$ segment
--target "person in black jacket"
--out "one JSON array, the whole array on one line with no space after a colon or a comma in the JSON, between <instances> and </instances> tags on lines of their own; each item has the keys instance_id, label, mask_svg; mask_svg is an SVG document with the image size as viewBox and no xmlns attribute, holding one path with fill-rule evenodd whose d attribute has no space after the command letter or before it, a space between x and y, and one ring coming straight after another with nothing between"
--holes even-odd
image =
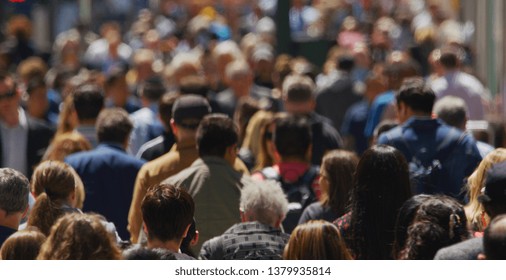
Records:
<instances>
[{"instance_id":1,"label":"person in black jacket","mask_svg":"<svg viewBox=\"0 0 506 280\"><path fill-rule=\"evenodd\" d=\"M21 93L17 88L14 80L8 73L0 72L0 167L9 167L19 171L28 177L32 174L34 166L39 162L50 141L54 134L54 130L50 127L42 122L28 116L24 110L20 107Z\"/></svg>"}]
</instances>

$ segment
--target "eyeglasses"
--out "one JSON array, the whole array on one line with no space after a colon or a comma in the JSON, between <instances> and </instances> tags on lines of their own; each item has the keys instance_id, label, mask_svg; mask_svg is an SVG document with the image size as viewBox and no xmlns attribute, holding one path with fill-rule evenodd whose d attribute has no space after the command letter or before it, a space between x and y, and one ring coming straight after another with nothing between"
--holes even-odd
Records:
<instances>
[{"instance_id":1,"label":"eyeglasses","mask_svg":"<svg viewBox=\"0 0 506 280\"><path fill-rule=\"evenodd\" d=\"M0 94L0 101L5 99L9 99L15 96L16 92L13 90L10 91L4 94Z\"/></svg>"}]
</instances>

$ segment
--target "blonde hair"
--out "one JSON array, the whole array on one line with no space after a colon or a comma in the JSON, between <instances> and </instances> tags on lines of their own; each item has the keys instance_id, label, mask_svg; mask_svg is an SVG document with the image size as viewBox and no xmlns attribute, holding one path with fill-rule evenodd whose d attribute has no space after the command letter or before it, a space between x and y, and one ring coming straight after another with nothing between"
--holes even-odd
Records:
<instances>
[{"instance_id":1,"label":"blonde hair","mask_svg":"<svg viewBox=\"0 0 506 280\"><path fill-rule=\"evenodd\" d=\"M107 231L99 216L91 214L68 214L59 219L56 224L52 227L51 232L46 241L43 245L37 259L42 260L117 260L121 258L121 253L115 242L112 235Z\"/></svg>"},{"instance_id":2,"label":"blonde hair","mask_svg":"<svg viewBox=\"0 0 506 280\"><path fill-rule=\"evenodd\" d=\"M320 220L314 220L297 226L292 233L284 251L283 259L288 260L303 260L307 259L316 260L351 260L352 258L339 231L336 226L326 221Z\"/></svg>"},{"instance_id":3,"label":"blonde hair","mask_svg":"<svg viewBox=\"0 0 506 280\"><path fill-rule=\"evenodd\" d=\"M485 181L486 173L492 165L499 162L506 161L506 148L497 148L485 156L473 173L468 177L468 181L466 187L469 199L469 202L464 207L469 224L472 230L477 231L483 231L490 221L490 218L484 211L483 205L478 201L478 197L481 193L481 190Z\"/></svg>"}]
</instances>

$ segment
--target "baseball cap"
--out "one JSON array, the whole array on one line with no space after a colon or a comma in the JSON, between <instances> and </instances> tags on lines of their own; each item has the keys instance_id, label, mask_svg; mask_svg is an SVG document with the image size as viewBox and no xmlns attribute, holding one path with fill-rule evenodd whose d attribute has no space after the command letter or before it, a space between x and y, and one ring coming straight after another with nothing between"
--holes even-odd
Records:
<instances>
[{"instance_id":1,"label":"baseball cap","mask_svg":"<svg viewBox=\"0 0 506 280\"><path fill-rule=\"evenodd\" d=\"M477 199L481 202L506 202L506 161L494 164L488 171L486 175L486 179L484 188L482 189L481 194Z\"/></svg>"},{"instance_id":2,"label":"baseball cap","mask_svg":"<svg viewBox=\"0 0 506 280\"><path fill-rule=\"evenodd\" d=\"M198 95L191 94L181 96L177 99L172 109L172 117L175 123L180 126L186 128L193 129L197 128L199 124L203 117L211 112L211 108L207 100L203 97Z\"/></svg>"}]
</instances>

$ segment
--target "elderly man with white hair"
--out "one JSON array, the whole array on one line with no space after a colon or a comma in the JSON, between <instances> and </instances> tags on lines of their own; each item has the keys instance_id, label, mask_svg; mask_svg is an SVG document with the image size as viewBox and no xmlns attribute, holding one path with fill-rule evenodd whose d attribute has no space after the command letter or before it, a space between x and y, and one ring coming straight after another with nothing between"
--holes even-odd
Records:
<instances>
[{"instance_id":1,"label":"elderly man with white hair","mask_svg":"<svg viewBox=\"0 0 506 280\"><path fill-rule=\"evenodd\" d=\"M251 259L282 259L283 250L290 236L283 232L280 228L282 222L288 210L288 202L280 186L276 183L272 181L255 181L244 186L241 192L240 203L241 223L236 224L231 227L220 236L215 237L205 242L200 252L199 259L226 260Z\"/></svg>"}]
</instances>

